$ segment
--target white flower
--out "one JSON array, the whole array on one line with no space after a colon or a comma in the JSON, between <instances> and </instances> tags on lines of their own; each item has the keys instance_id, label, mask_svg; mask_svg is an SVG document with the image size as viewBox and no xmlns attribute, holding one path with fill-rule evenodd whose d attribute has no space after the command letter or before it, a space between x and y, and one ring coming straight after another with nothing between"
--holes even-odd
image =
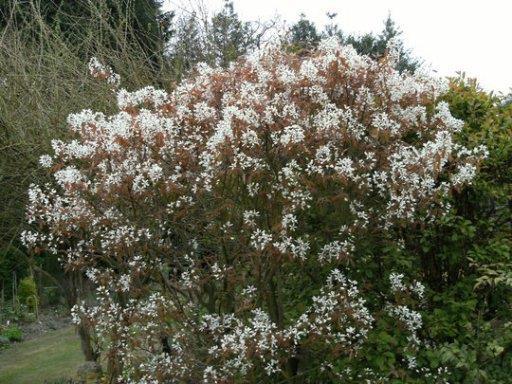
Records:
<instances>
[{"instance_id":1,"label":"white flower","mask_svg":"<svg viewBox=\"0 0 512 384\"><path fill-rule=\"evenodd\" d=\"M451 180L454 185L459 185L468 184L475 178L476 174L476 167L472 164L464 164L458 166L457 170L458 171L451 176Z\"/></svg>"},{"instance_id":2,"label":"white flower","mask_svg":"<svg viewBox=\"0 0 512 384\"><path fill-rule=\"evenodd\" d=\"M285 128L284 129L280 139L281 144L285 146L291 143L295 144L299 143L303 141L305 136L304 131L300 126L296 125L292 125Z\"/></svg>"},{"instance_id":3,"label":"white flower","mask_svg":"<svg viewBox=\"0 0 512 384\"><path fill-rule=\"evenodd\" d=\"M152 182L156 182L162 178L163 176L163 171L161 167L157 164L152 164L148 171L148 175L149 177Z\"/></svg>"},{"instance_id":4,"label":"white flower","mask_svg":"<svg viewBox=\"0 0 512 384\"><path fill-rule=\"evenodd\" d=\"M247 210L249 211L244 211L243 216L243 220L246 225L251 226L255 226L256 224L255 219L259 217L259 212L258 212L254 210Z\"/></svg>"},{"instance_id":5,"label":"white flower","mask_svg":"<svg viewBox=\"0 0 512 384\"><path fill-rule=\"evenodd\" d=\"M258 290L252 285L248 285L247 287L242 290L242 295L247 296L251 296Z\"/></svg>"},{"instance_id":6,"label":"white flower","mask_svg":"<svg viewBox=\"0 0 512 384\"><path fill-rule=\"evenodd\" d=\"M285 214L282 219L282 224L285 230L286 229L292 231L293 231L296 229L297 225L297 219L295 215L290 213L286 214Z\"/></svg>"},{"instance_id":7,"label":"white flower","mask_svg":"<svg viewBox=\"0 0 512 384\"><path fill-rule=\"evenodd\" d=\"M119 284L121 291L126 292L128 292L130 288L131 278L131 276L127 274L124 274L119 277Z\"/></svg>"},{"instance_id":8,"label":"white flower","mask_svg":"<svg viewBox=\"0 0 512 384\"><path fill-rule=\"evenodd\" d=\"M242 143L248 147L254 147L258 145L259 143L258 135L257 134L254 130L249 129L243 133L242 136Z\"/></svg>"},{"instance_id":9,"label":"white flower","mask_svg":"<svg viewBox=\"0 0 512 384\"><path fill-rule=\"evenodd\" d=\"M67 167L62 169L55 172L54 176L58 184L59 184L63 187L74 184L79 183L84 181L84 176L76 167L72 166Z\"/></svg>"},{"instance_id":10,"label":"white flower","mask_svg":"<svg viewBox=\"0 0 512 384\"><path fill-rule=\"evenodd\" d=\"M410 290L418 296L418 298L422 299L424 295L425 290L425 286L421 283L417 281L416 281L410 286Z\"/></svg>"},{"instance_id":11,"label":"white flower","mask_svg":"<svg viewBox=\"0 0 512 384\"><path fill-rule=\"evenodd\" d=\"M251 245L256 249L260 251L263 251L267 246L269 244L272 242L272 235L269 233L265 231L260 229L256 229L256 230L251 236Z\"/></svg>"},{"instance_id":12,"label":"white flower","mask_svg":"<svg viewBox=\"0 0 512 384\"><path fill-rule=\"evenodd\" d=\"M404 275L393 272L392 272L389 277L390 282L391 286L391 291L394 292L402 292L405 290L405 286L403 282Z\"/></svg>"},{"instance_id":13,"label":"white flower","mask_svg":"<svg viewBox=\"0 0 512 384\"><path fill-rule=\"evenodd\" d=\"M41 155L39 159L39 163L42 167L46 168L50 168L52 166L53 162L52 157L49 155Z\"/></svg>"},{"instance_id":14,"label":"white flower","mask_svg":"<svg viewBox=\"0 0 512 384\"><path fill-rule=\"evenodd\" d=\"M302 62L300 69L300 74L308 79L312 81L316 81L318 78L318 70L315 65L315 63L311 60L306 60Z\"/></svg>"}]
</instances>

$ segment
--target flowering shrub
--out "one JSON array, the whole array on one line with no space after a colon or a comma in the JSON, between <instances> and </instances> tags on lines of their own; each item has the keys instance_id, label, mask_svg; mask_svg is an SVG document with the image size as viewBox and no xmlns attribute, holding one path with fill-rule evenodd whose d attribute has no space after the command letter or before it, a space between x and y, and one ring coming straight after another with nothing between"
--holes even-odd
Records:
<instances>
[{"instance_id":1,"label":"flowering shrub","mask_svg":"<svg viewBox=\"0 0 512 384\"><path fill-rule=\"evenodd\" d=\"M94 306L77 305L73 312L75 321L88 324L96 332L109 362L109 374L122 382L152 383L167 382L275 382L300 376L323 382L366 379L381 382L391 377L426 374L415 364L414 355L420 348L421 315L409 305L421 299L425 288L417 281L406 285L401 274L393 274L388 282L391 294L380 300L366 300L366 294L375 297L368 282L357 283L348 277L363 265L361 250L368 238L384 238L413 223L429 220L447 211L444 197L472 181L485 148L468 149L454 143L452 137L463 125L450 114L446 103L436 101L446 90L446 83L419 71L414 74L400 74L395 68L397 57L394 47L378 62L357 54L353 48L325 40L317 51L303 58L271 48L243 59L226 70L198 66L196 74L169 94L150 86L134 92L117 91L118 113L110 116L88 110L69 116L69 126L77 138L69 142L53 141L54 153L40 159L54 177L54 184L30 187L28 217L35 229L22 235L27 247L59 254L67 268L83 272L96 285L96 302ZM366 357L360 353L377 318L393 317L396 327L407 334L400 373L378 373L356 362ZM118 80L110 70L93 61L91 71L101 78Z\"/></svg>"}]
</instances>

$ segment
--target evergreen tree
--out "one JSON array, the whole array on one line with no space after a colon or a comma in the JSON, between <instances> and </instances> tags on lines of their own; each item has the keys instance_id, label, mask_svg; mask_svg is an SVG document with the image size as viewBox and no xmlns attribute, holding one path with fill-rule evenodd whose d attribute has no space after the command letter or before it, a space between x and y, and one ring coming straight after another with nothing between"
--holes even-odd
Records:
<instances>
[{"instance_id":1,"label":"evergreen tree","mask_svg":"<svg viewBox=\"0 0 512 384\"><path fill-rule=\"evenodd\" d=\"M290 28L290 43L293 48L298 50L314 48L317 45L321 38L321 36L318 32L315 24L306 18L306 14L301 14L299 21Z\"/></svg>"},{"instance_id":2,"label":"evergreen tree","mask_svg":"<svg viewBox=\"0 0 512 384\"><path fill-rule=\"evenodd\" d=\"M329 20L329 22L325 27L323 35L328 38L332 37L336 37L341 40L343 39L343 34L339 27L334 21L337 15L337 13L327 12L326 16Z\"/></svg>"},{"instance_id":3,"label":"evergreen tree","mask_svg":"<svg viewBox=\"0 0 512 384\"><path fill-rule=\"evenodd\" d=\"M194 12L182 14L175 22L175 30L169 49L171 60L178 75L189 70L196 64L200 62L205 62L211 65L225 67L242 55L256 48L259 44L263 34L253 22L242 22L234 8L233 2L225 1L223 7L210 18L202 19Z\"/></svg>"},{"instance_id":4,"label":"evergreen tree","mask_svg":"<svg viewBox=\"0 0 512 384\"><path fill-rule=\"evenodd\" d=\"M209 28L208 40L210 61L215 64L225 67L232 61L244 54L256 46L255 31L251 23L247 22L242 22L234 9L233 2L225 0L222 10L214 15L211 20Z\"/></svg>"},{"instance_id":5,"label":"evergreen tree","mask_svg":"<svg viewBox=\"0 0 512 384\"><path fill-rule=\"evenodd\" d=\"M368 33L361 36L349 36L344 41L344 43L351 44L360 54L364 54L376 59L382 57L385 53L387 47L390 40L394 39L397 45L399 54L399 60L397 66L400 72L406 71L413 72L420 64L418 60L411 57L410 51L405 48L403 42L400 37L402 33L389 14L384 23L384 27L381 33L377 36L371 33Z\"/></svg>"},{"instance_id":6,"label":"evergreen tree","mask_svg":"<svg viewBox=\"0 0 512 384\"><path fill-rule=\"evenodd\" d=\"M176 20L174 36L170 48L170 57L174 70L178 76L190 70L197 63L205 60L205 44L201 28L201 24L196 13L184 15Z\"/></svg>"},{"instance_id":7,"label":"evergreen tree","mask_svg":"<svg viewBox=\"0 0 512 384\"><path fill-rule=\"evenodd\" d=\"M360 36L354 35L345 35L342 30L334 20L338 14L334 13L327 13L329 22L321 33L319 33L316 26L312 21L308 20L304 14L301 14L300 20L291 27L289 31L290 36L289 43L294 50L310 49L316 47L321 38L335 37L342 43L352 45L359 54L367 55L375 59L382 57L390 40L395 39L400 55L398 65L399 72L408 71L412 72L418 67L419 62L411 56L410 52L405 48L403 42L400 38L402 33L390 16L384 21L384 27L381 33L377 36L372 33L367 33Z\"/></svg>"}]
</instances>

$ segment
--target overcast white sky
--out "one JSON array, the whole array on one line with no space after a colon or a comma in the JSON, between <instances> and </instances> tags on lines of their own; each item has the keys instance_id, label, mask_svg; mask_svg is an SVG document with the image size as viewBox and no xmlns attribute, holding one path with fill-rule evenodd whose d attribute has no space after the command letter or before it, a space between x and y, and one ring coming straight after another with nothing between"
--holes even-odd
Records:
<instances>
[{"instance_id":1,"label":"overcast white sky","mask_svg":"<svg viewBox=\"0 0 512 384\"><path fill-rule=\"evenodd\" d=\"M407 47L411 48L414 54L421 58L441 75L453 75L458 71L465 71L469 76L476 77L484 88L508 93L512 87L512 0L424 0L420 1L408 0L234 0L235 8L243 20L269 19L277 14L290 24L299 18L300 13L304 13L319 25L323 25L327 21L326 12L338 12L337 20L343 31L354 33L378 32L382 29L383 21L389 12L403 32L403 38ZM212 11L222 6L224 0L202 0L206 7ZM188 0L166 0L166 7L176 8L176 4L186 9Z\"/></svg>"}]
</instances>

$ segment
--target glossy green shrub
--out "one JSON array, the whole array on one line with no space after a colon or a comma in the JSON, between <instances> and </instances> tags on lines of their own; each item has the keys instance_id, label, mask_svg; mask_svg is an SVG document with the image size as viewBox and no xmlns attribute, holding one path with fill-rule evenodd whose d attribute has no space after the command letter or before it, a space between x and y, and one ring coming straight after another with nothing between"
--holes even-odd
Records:
<instances>
[{"instance_id":1,"label":"glossy green shrub","mask_svg":"<svg viewBox=\"0 0 512 384\"><path fill-rule=\"evenodd\" d=\"M451 381L459 383L509 383L512 370L512 233L511 229L512 217L512 106L504 104L500 99L479 89L475 81L461 77L452 81L450 91L445 97L454 116L465 121L465 126L456 139L463 145L485 145L490 152L473 184L456 193L451 201L452 209L449 215L409 234L408 249L419 257L419 270L432 291L427 308L423 314L431 339L442 349L438 359L450 368Z\"/></svg>"}]
</instances>

